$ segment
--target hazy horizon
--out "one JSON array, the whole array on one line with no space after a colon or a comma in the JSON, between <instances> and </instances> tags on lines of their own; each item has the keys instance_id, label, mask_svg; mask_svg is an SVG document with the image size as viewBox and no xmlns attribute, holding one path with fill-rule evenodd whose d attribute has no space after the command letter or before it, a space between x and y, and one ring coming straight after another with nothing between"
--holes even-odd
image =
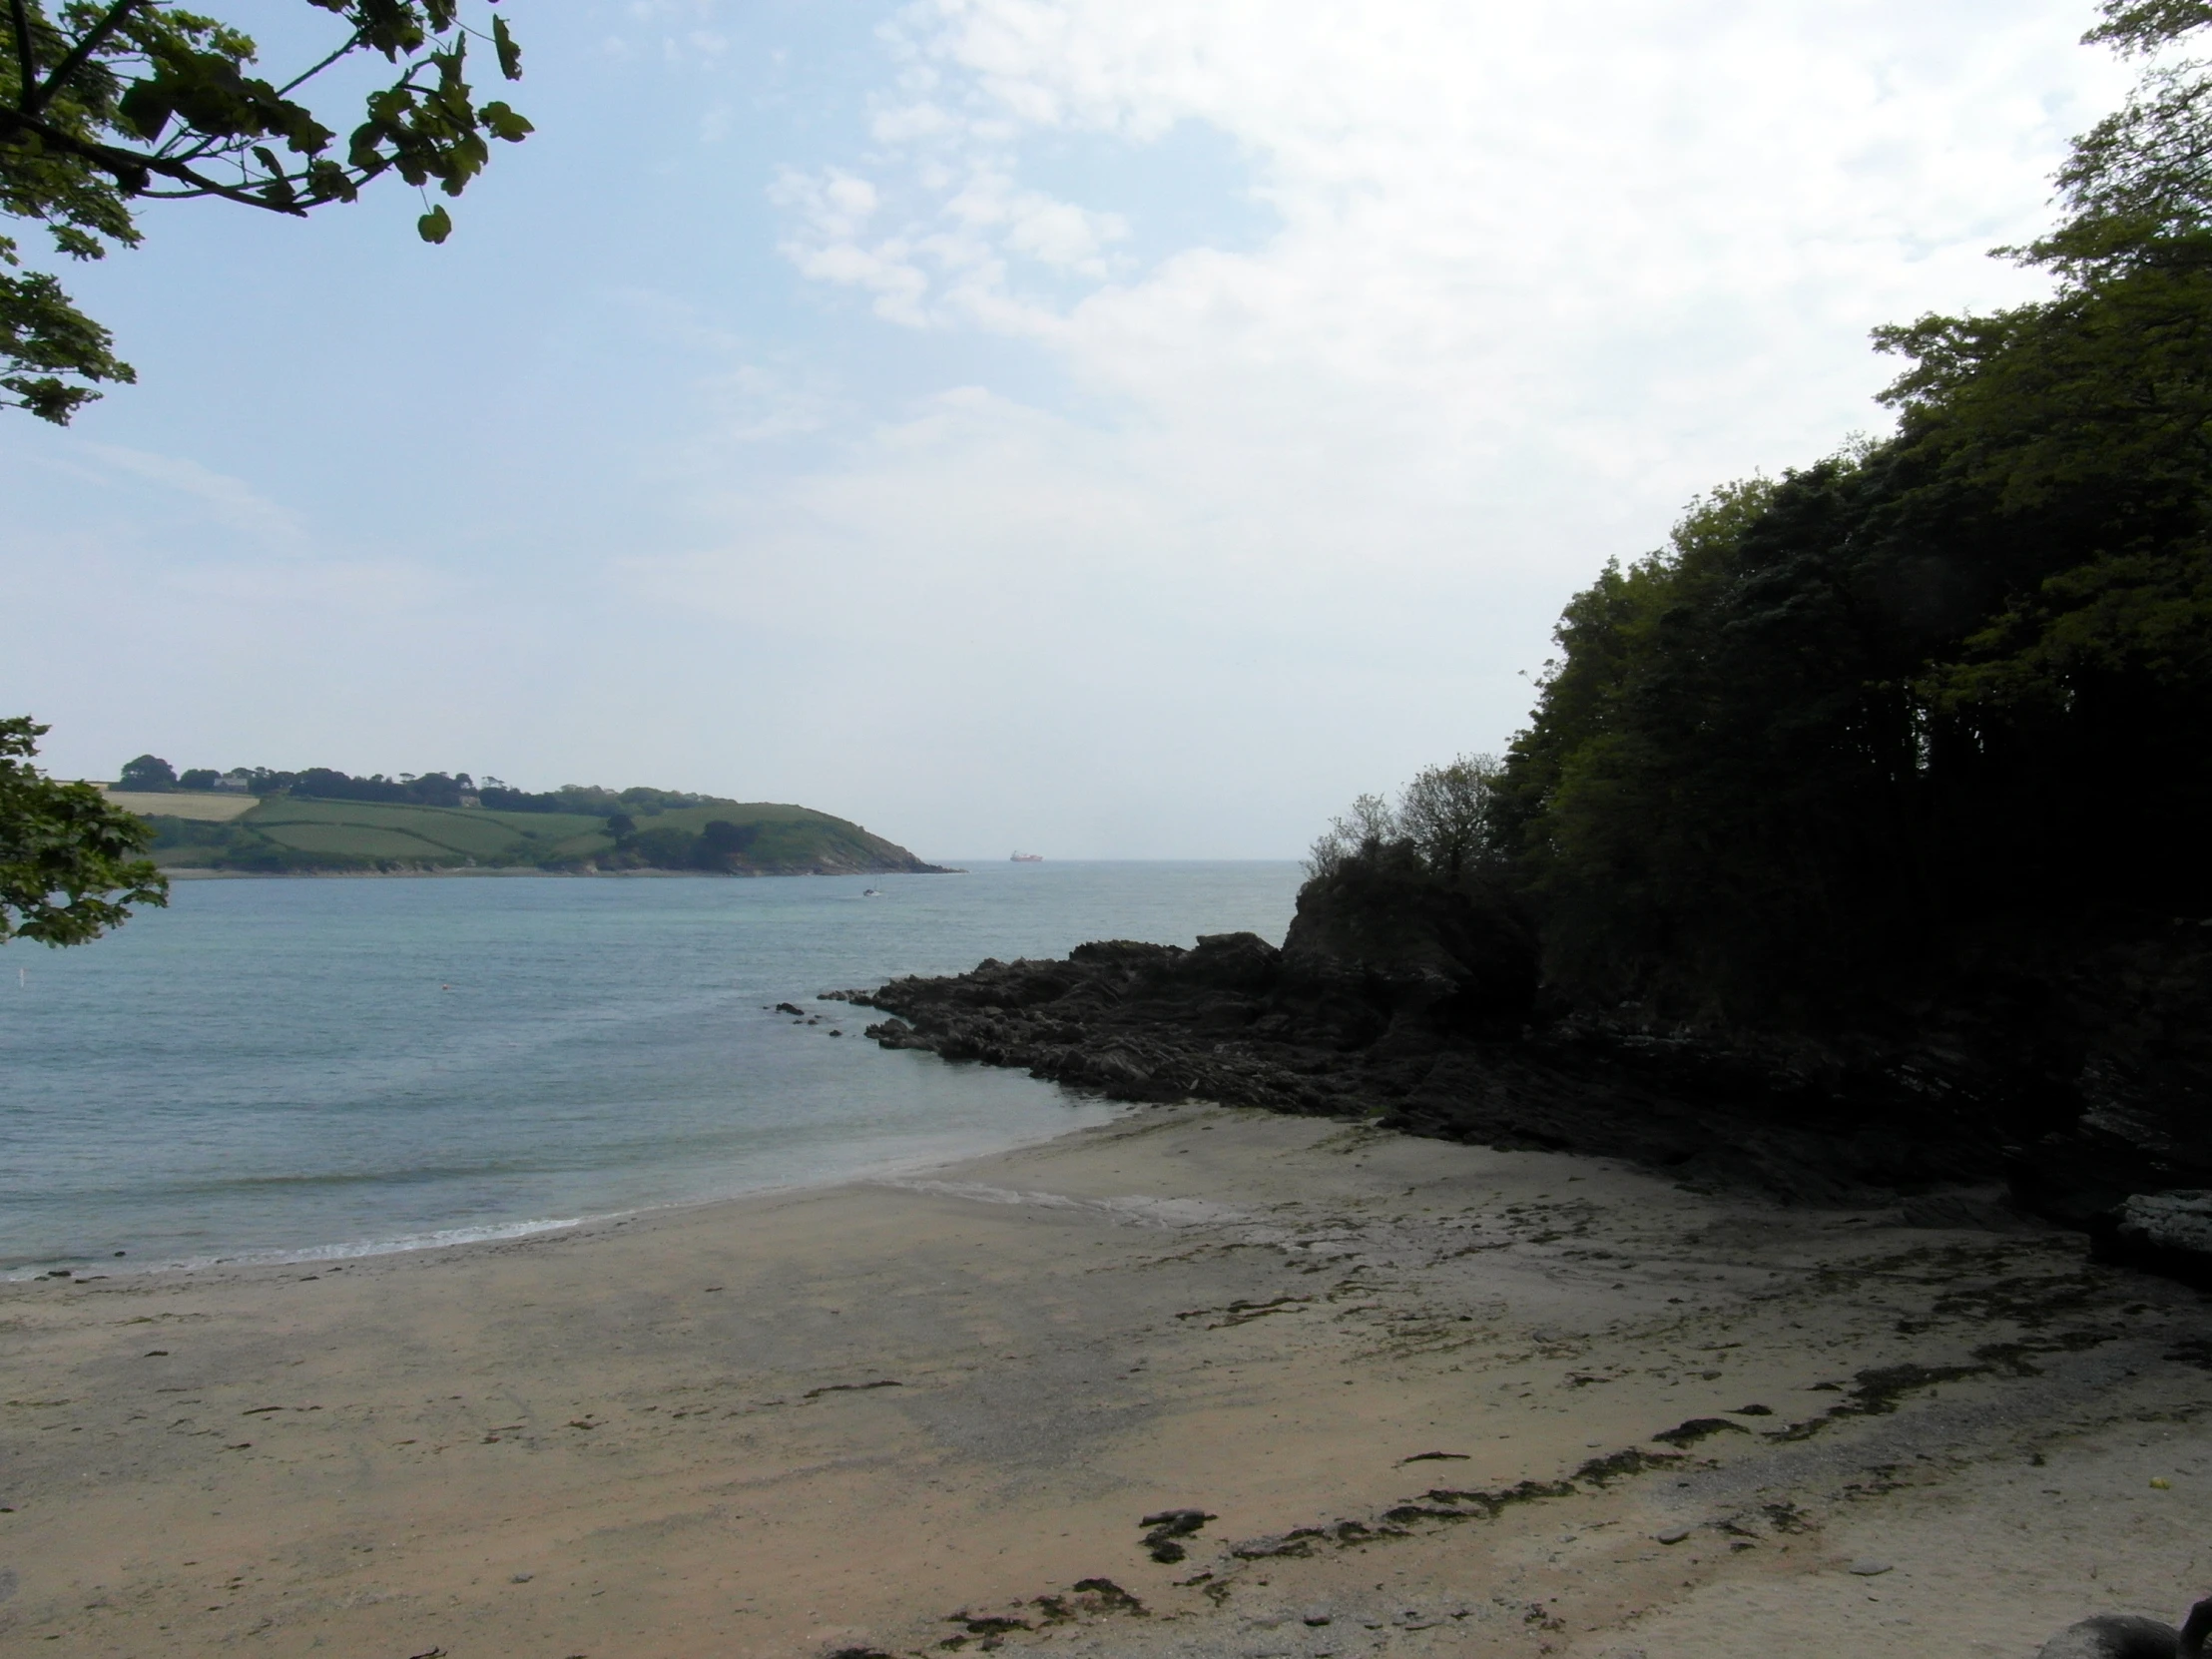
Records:
<instances>
[{"instance_id":1,"label":"hazy horizon","mask_svg":"<svg viewBox=\"0 0 2212 1659\"><path fill-rule=\"evenodd\" d=\"M1293 858L1349 800L1459 751L1497 750L1525 717L1558 607L1606 562L1655 547L1690 496L1735 477L1807 463L1888 420L1872 397L1896 369L1865 341L1877 323L2033 298L2046 281L1985 255L2042 228L2064 143L2119 100L2128 71L2079 40L2090 4L1598 5L1568 33L1535 12L1416 1L1191 8L1144 0L931 0L846 6L517 1L506 8L527 57L515 101L538 125L459 200L446 248L419 245L404 189L297 224L209 204L147 212L145 248L58 273L141 372L63 431L0 417L0 465L13 505L0 563L29 617L0 669L0 711L51 721L50 771L99 778L144 751L187 765L492 773L522 788L638 784L824 809L916 850L1003 845L1058 858ZM320 38L303 7L240 7L277 65Z\"/></svg>"}]
</instances>

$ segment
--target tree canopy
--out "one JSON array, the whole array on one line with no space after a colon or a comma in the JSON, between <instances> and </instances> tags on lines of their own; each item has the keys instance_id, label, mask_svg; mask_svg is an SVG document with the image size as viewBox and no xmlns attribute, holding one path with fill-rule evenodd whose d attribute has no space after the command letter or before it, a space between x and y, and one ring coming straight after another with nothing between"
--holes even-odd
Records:
<instances>
[{"instance_id":1,"label":"tree canopy","mask_svg":"<svg viewBox=\"0 0 2212 1659\"><path fill-rule=\"evenodd\" d=\"M1567 607L1531 726L1514 743L1500 787L1499 831L1543 920L1549 971L1592 996L1653 996L1687 1010L1821 1018L1875 986L1891 992L2010 962L2066 939L2212 906L2204 849L2212 827L2212 77L2200 62L2154 64L2124 108L2077 140L2058 182L2066 217L2045 239L2004 254L2053 274L2052 297L1991 315L1929 316L1875 336L1908 364L1888 393L1899 431L1780 478L1729 485L1694 503L1667 547L1628 567L1611 566ZM2212 8L2191 0L2113 1L2090 39L2155 52L2212 21Z\"/></svg>"},{"instance_id":2,"label":"tree canopy","mask_svg":"<svg viewBox=\"0 0 2212 1659\"><path fill-rule=\"evenodd\" d=\"M491 139L520 142L531 124L501 99L478 103L466 73L469 41L485 42L505 80L520 79L522 55L502 16L487 14L488 30L464 21L461 0L302 0L333 18L331 41L319 55L276 80L260 75L257 43L230 24L159 0L9 0L0 37L0 215L42 226L61 256L86 261L141 242L133 207L148 200L209 198L296 217L329 203L354 201L365 186L386 174L457 197L489 161ZM53 275L24 270L17 240L0 238L0 401L63 425L104 383L135 380L106 328L76 308ZM391 68L342 139L307 102L319 79L343 61L373 57ZM426 242L443 243L453 227L447 208L426 203L417 228Z\"/></svg>"},{"instance_id":3,"label":"tree canopy","mask_svg":"<svg viewBox=\"0 0 2212 1659\"><path fill-rule=\"evenodd\" d=\"M151 825L112 804L94 785L50 780L31 763L47 727L25 718L0 719L0 942L16 936L59 946L84 943L127 920L132 904L166 905L168 882L142 854L155 837Z\"/></svg>"},{"instance_id":4,"label":"tree canopy","mask_svg":"<svg viewBox=\"0 0 2212 1659\"><path fill-rule=\"evenodd\" d=\"M1888 393L1898 430L1801 469L1724 486L1693 502L1665 547L1627 565L1612 563L1563 612L1529 726L1517 736L1478 816L1488 857L1539 930L1549 983L1596 1007L1627 998L1683 1015L1818 1024L2039 972L2088 944L2212 913L2212 70L2171 50L2212 20L2203 0L2112 0L2089 39L2155 57L2125 107L2078 139L2058 180L2063 217L2046 238L1999 254L2050 273L2050 298L1988 315L1928 316L1875 335L1905 366ZM1373 810L1329 840L1340 855L1373 836Z\"/></svg>"}]
</instances>

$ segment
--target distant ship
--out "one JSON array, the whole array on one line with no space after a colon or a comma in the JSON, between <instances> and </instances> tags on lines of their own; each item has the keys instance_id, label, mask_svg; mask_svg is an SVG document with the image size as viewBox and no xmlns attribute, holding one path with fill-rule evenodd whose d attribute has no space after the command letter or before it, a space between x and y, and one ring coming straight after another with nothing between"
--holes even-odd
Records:
<instances>
[{"instance_id":1,"label":"distant ship","mask_svg":"<svg viewBox=\"0 0 2212 1659\"><path fill-rule=\"evenodd\" d=\"M1010 861L1025 863L1044 861L1043 856L1039 854L1015 851L1010 856Z\"/></svg>"}]
</instances>

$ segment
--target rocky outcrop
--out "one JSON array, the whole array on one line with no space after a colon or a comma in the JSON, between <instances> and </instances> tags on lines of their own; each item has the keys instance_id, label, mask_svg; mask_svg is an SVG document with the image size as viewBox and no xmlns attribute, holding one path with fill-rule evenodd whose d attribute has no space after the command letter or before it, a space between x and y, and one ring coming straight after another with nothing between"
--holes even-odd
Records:
<instances>
[{"instance_id":1,"label":"rocky outcrop","mask_svg":"<svg viewBox=\"0 0 2212 1659\"><path fill-rule=\"evenodd\" d=\"M2212 1289L2212 1190L2183 1190L2130 1196L2119 1204L2106 1225L2097 1227L2099 1254L2112 1261L2186 1280L2205 1289Z\"/></svg>"},{"instance_id":2,"label":"rocky outcrop","mask_svg":"<svg viewBox=\"0 0 2212 1659\"><path fill-rule=\"evenodd\" d=\"M2046 991L2019 1010L1997 999L1968 1010L1920 1009L1888 1031L1832 1038L1720 1031L1651 1020L1643 1010L1545 1007L1531 932L1507 905L1382 876L1356 875L1309 884L1281 949L1248 932L1201 937L1193 949L1117 940L1081 945L1062 960L987 961L960 977L904 979L851 997L895 1016L868 1029L881 1043L1009 1067L1130 1101L1199 1098L1290 1112L1358 1117L1418 1134L1496 1145L1621 1156L1698 1181L1736 1183L1802 1202L1891 1204L1930 1224L1995 1220L2016 1206L2098 1234L2114 1254L2171 1272L2195 1251L2212 1266L2212 1202L2161 1206L2148 1195L2212 1186L2212 1131L2198 1091L2207 1029L2192 1015L2201 980L2169 950L2135 955L2127 975L2085 958L2074 990Z\"/></svg>"}]
</instances>

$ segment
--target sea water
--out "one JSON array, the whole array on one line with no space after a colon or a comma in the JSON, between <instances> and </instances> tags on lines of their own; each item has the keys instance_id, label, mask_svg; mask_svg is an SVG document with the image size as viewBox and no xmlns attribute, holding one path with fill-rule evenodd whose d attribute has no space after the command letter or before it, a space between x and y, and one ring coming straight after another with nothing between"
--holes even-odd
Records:
<instances>
[{"instance_id":1,"label":"sea water","mask_svg":"<svg viewBox=\"0 0 2212 1659\"><path fill-rule=\"evenodd\" d=\"M0 1274L356 1254L528 1232L582 1218L909 1168L1040 1139L1109 1117L1111 1108L1025 1076L876 1046L859 1035L873 1011L811 1002L816 991L969 968L984 957L1058 955L1087 938L1133 938L1188 945L1198 933L1249 929L1280 940L1302 872L1287 863L991 863L964 874L767 879L490 877L190 880L107 939L61 952L15 942L0 951ZM771 1011L782 1000L823 1013L820 1026Z\"/></svg>"}]
</instances>

